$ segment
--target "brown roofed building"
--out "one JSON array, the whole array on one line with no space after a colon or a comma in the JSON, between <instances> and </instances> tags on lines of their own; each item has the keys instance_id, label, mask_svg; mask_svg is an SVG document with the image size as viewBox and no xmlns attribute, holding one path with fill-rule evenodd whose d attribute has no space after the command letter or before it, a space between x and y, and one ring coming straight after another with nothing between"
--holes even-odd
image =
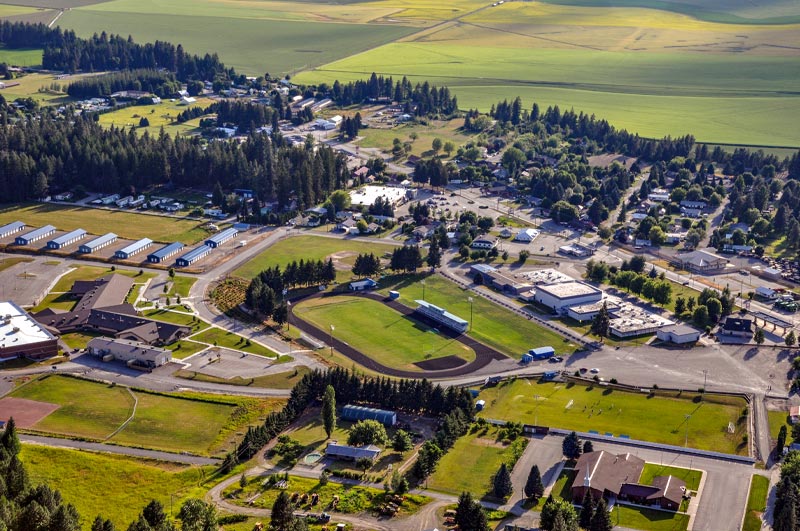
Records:
<instances>
[{"instance_id":1,"label":"brown roofed building","mask_svg":"<svg viewBox=\"0 0 800 531\"><path fill-rule=\"evenodd\" d=\"M613 498L643 505L657 506L666 510L678 511L685 492L685 482L673 476L660 476L653 478L653 485L643 485L638 483L644 469L645 461L630 454L615 455L604 451L585 453L579 459L575 468L578 472L572 484L572 499L578 501L582 500L587 489L595 499L603 498Z\"/></svg>"}]
</instances>

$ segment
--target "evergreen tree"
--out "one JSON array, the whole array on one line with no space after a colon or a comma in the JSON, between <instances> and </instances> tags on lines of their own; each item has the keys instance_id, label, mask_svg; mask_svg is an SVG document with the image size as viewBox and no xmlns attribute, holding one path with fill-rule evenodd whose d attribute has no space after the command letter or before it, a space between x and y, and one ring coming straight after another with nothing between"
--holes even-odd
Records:
<instances>
[{"instance_id":1,"label":"evergreen tree","mask_svg":"<svg viewBox=\"0 0 800 531\"><path fill-rule=\"evenodd\" d=\"M607 309L606 302L603 302L602 306L598 313L593 320L591 327L591 331L598 336L605 339L609 334L610 320Z\"/></svg>"},{"instance_id":2,"label":"evergreen tree","mask_svg":"<svg viewBox=\"0 0 800 531\"><path fill-rule=\"evenodd\" d=\"M431 240L429 248L429 252L426 261L429 266L434 269L441 265L441 253L438 240L434 236Z\"/></svg>"},{"instance_id":3,"label":"evergreen tree","mask_svg":"<svg viewBox=\"0 0 800 531\"><path fill-rule=\"evenodd\" d=\"M404 452L409 450L413 447L413 443L410 435L404 430L400 429L395 434L392 440L392 448L396 451L400 452Z\"/></svg>"},{"instance_id":4,"label":"evergreen tree","mask_svg":"<svg viewBox=\"0 0 800 531\"><path fill-rule=\"evenodd\" d=\"M271 516L270 528L276 531L288 531L291 527L294 521L294 509L289 496L285 490L281 490L272 507Z\"/></svg>"},{"instance_id":5,"label":"evergreen tree","mask_svg":"<svg viewBox=\"0 0 800 531\"><path fill-rule=\"evenodd\" d=\"M16 429L16 424L14 418L11 416L5 426L4 432L0 438L0 444L9 456L14 456L18 455L21 449L21 446Z\"/></svg>"},{"instance_id":6,"label":"evergreen tree","mask_svg":"<svg viewBox=\"0 0 800 531\"><path fill-rule=\"evenodd\" d=\"M605 499L600 498L596 506L594 514L591 521L590 531L610 531L614 528L611 522L609 513Z\"/></svg>"},{"instance_id":7,"label":"evergreen tree","mask_svg":"<svg viewBox=\"0 0 800 531\"><path fill-rule=\"evenodd\" d=\"M327 438L329 438L335 429L336 425L336 399L335 390L332 385L328 385L325 390L322 405L322 419Z\"/></svg>"},{"instance_id":8,"label":"evergreen tree","mask_svg":"<svg viewBox=\"0 0 800 531\"><path fill-rule=\"evenodd\" d=\"M780 459L783 453L783 449L785 445L787 436L787 429L785 424L781 426L777 439L776 448L776 454L778 459Z\"/></svg>"},{"instance_id":9,"label":"evergreen tree","mask_svg":"<svg viewBox=\"0 0 800 531\"><path fill-rule=\"evenodd\" d=\"M788 347L792 347L797 343L797 339L795 334L793 330L791 330L785 339L785 343Z\"/></svg>"},{"instance_id":10,"label":"evergreen tree","mask_svg":"<svg viewBox=\"0 0 800 531\"><path fill-rule=\"evenodd\" d=\"M757 328L757 329L754 335L754 341L759 345L763 344L765 341L765 337L764 332L762 328Z\"/></svg>"},{"instance_id":11,"label":"evergreen tree","mask_svg":"<svg viewBox=\"0 0 800 531\"><path fill-rule=\"evenodd\" d=\"M542 496L544 492L544 487L538 465L534 464L530 470L524 489L524 493L526 497L531 499L536 500Z\"/></svg>"},{"instance_id":12,"label":"evergreen tree","mask_svg":"<svg viewBox=\"0 0 800 531\"><path fill-rule=\"evenodd\" d=\"M107 519L103 521L103 518L98 515L95 519L91 527L91 531L115 531L115 527L111 521Z\"/></svg>"},{"instance_id":13,"label":"evergreen tree","mask_svg":"<svg viewBox=\"0 0 800 531\"><path fill-rule=\"evenodd\" d=\"M585 493L581 504L582 506L579 516L579 524L581 528L589 530L594 513L595 503L593 498L589 489L587 489Z\"/></svg>"},{"instance_id":14,"label":"evergreen tree","mask_svg":"<svg viewBox=\"0 0 800 531\"><path fill-rule=\"evenodd\" d=\"M502 499L504 499L511 495L513 491L513 487L510 474L506 463L502 463L499 469L493 479L493 492L495 497Z\"/></svg>"},{"instance_id":15,"label":"evergreen tree","mask_svg":"<svg viewBox=\"0 0 800 531\"><path fill-rule=\"evenodd\" d=\"M590 453L594 451L593 447L593 443L589 440L587 440L583 442L582 453Z\"/></svg>"},{"instance_id":16,"label":"evergreen tree","mask_svg":"<svg viewBox=\"0 0 800 531\"><path fill-rule=\"evenodd\" d=\"M562 443L562 447L563 455L570 459L577 459L581 454L581 449L580 442L576 433L573 431L563 439Z\"/></svg>"},{"instance_id":17,"label":"evergreen tree","mask_svg":"<svg viewBox=\"0 0 800 531\"><path fill-rule=\"evenodd\" d=\"M461 531L488 531L489 527L485 512L479 502L473 499L472 494L463 491L459 498L456 510L455 521Z\"/></svg>"}]
</instances>

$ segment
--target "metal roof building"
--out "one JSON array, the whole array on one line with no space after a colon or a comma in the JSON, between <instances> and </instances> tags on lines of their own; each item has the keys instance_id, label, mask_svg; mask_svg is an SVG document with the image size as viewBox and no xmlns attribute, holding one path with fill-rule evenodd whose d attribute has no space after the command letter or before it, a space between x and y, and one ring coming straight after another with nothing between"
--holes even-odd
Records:
<instances>
[{"instance_id":1,"label":"metal roof building","mask_svg":"<svg viewBox=\"0 0 800 531\"><path fill-rule=\"evenodd\" d=\"M91 253L113 243L117 240L118 236L114 233L108 233L84 244L79 247L79 251L82 253Z\"/></svg>"},{"instance_id":2,"label":"metal roof building","mask_svg":"<svg viewBox=\"0 0 800 531\"><path fill-rule=\"evenodd\" d=\"M24 230L26 225L23 222L17 221L0 227L0 239L20 231Z\"/></svg>"},{"instance_id":3,"label":"metal roof building","mask_svg":"<svg viewBox=\"0 0 800 531\"><path fill-rule=\"evenodd\" d=\"M223 244L229 240L236 237L239 231L234 228L228 228L205 241L205 244L211 248L215 248Z\"/></svg>"},{"instance_id":4,"label":"metal roof building","mask_svg":"<svg viewBox=\"0 0 800 531\"><path fill-rule=\"evenodd\" d=\"M419 306L415 311L421 315L458 332L463 333L467 331L469 324L466 320L448 312L444 309L422 300L415 301Z\"/></svg>"},{"instance_id":5,"label":"metal roof building","mask_svg":"<svg viewBox=\"0 0 800 531\"><path fill-rule=\"evenodd\" d=\"M180 242L173 242L148 255L147 261L151 263L159 263L176 254L182 250L186 246Z\"/></svg>"},{"instance_id":6,"label":"metal roof building","mask_svg":"<svg viewBox=\"0 0 800 531\"><path fill-rule=\"evenodd\" d=\"M201 245L183 255L176 260L176 264L182 267L186 267L208 255L213 249L207 245Z\"/></svg>"},{"instance_id":7,"label":"metal roof building","mask_svg":"<svg viewBox=\"0 0 800 531\"><path fill-rule=\"evenodd\" d=\"M151 246L153 242L150 238L143 238L129 245L122 249L115 252L115 258L122 259L127 259L134 255Z\"/></svg>"},{"instance_id":8,"label":"metal roof building","mask_svg":"<svg viewBox=\"0 0 800 531\"><path fill-rule=\"evenodd\" d=\"M78 241L88 233L82 229L77 229L47 242L47 247L50 249L60 249L70 245Z\"/></svg>"},{"instance_id":9,"label":"metal roof building","mask_svg":"<svg viewBox=\"0 0 800 531\"><path fill-rule=\"evenodd\" d=\"M343 406L341 417L342 419L350 421L371 420L375 420L387 426L393 426L397 421L396 413L392 411L378 409L355 405L348 405Z\"/></svg>"},{"instance_id":10,"label":"metal roof building","mask_svg":"<svg viewBox=\"0 0 800 531\"><path fill-rule=\"evenodd\" d=\"M338 444L334 441L330 441L326 447L325 454L328 456L341 459L355 461L362 458L368 458L374 461L380 454L381 450L377 446L371 445L363 447L356 447Z\"/></svg>"},{"instance_id":11,"label":"metal roof building","mask_svg":"<svg viewBox=\"0 0 800 531\"><path fill-rule=\"evenodd\" d=\"M20 236L16 237L15 244L20 245L27 245L52 235L57 229L51 225L46 225L46 226L39 228Z\"/></svg>"}]
</instances>

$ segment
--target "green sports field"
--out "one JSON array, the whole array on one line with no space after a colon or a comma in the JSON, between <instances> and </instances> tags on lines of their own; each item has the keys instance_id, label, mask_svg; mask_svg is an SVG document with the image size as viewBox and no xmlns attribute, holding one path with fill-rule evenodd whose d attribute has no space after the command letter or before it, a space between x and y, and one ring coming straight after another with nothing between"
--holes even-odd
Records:
<instances>
[{"instance_id":1,"label":"green sports field","mask_svg":"<svg viewBox=\"0 0 800 531\"><path fill-rule=\"evenodd\" d=\"M479 398L486 401L486 408L479 415L489 418L527 423L586 432L592 430L617 436L626 435L634 439L683 446L687 435L685 414L691 415L688 426L688 445L694 448L746 455L747 447L742 442L747 430L747 419L741 415L748 405L743 399L710 395L702 402L694 393L666 393L655 395L625 392L595 385L588 387L582 385L543 383L520 379L480 391ZM728 423L733 423L735 430L732 435L727 432Z\"/></svg>"},{"instance_id":2,"label":"green sports field","mask_svg":"<svg viewBox=\"0 0 800 531\"><path fill-rule=\"evenodd\" d=\"M571 354L577 346L564 340L560 335L491 302L477 295L464 290L454 283L439 276L433 275L425 278L424 295L421 277L401 278L395 284L388 280L388 285L382 285L382 293L397 289L400 293L400 302L412 308L416 307L415 300L423 299L467 320L472 319L472 328L469 335L509 356L519 359L529 349L542 346L552 346L560 356ZM471 312L469 297L473 299Z\"/></svg>"},{"instance_id":3,"label":"green sports field","mask_svg":"<svg viewBox=\"0 0 800 531\"><path fill-rule=\"evenodd\" d=\"M130 393L127 388L54 375L36 380L14 391L10 396L56 404L61 407L32 426L36 431L88 438L126 445L139 446L171 451L186 451L208 454L214 451L220 432L229 422L236 408L235 404L212 403L138 392ZM134 395L138 401L134 417L121 431L111 436L133 412Z\"/></svg>"},{"instance_id":4,"label":"green sports field","mask_svg":"<svg viewBox=\"0 0 800 531\"><path fill-rule=\"evenodd\" d=\"M0 209L0 224L21 221L34 227L52 224L60 230L70 230L82 228L93 234L103 234L112 231L124 238L135 239L148 237L158 242L182 241L187 244L194 243L208 236L208 231L200 227L199 222L185 219L135 213L133 212L59 205L50 203L35 203L12 206Z\"/></svg>"},{"instance_id":5,"label":"green sports field","mask_svg":"<svg viewBox=\"0 0 800 531\"><path fill-rule=\"evenodd\" d=\"M249 279L267 268L277 266L283 267L292 261L325 259L334 255L343 279L353 277L349 270L359 253L373 253L381 257L386 253L391 253L395 246L375 242L340 238L331 238L309 235L302 235L279 241L234 271L234 275Z\"/></svg>"},{"instance_id":6,"label":"green sports field","mask_svg":"<svg viewBox=\"0 0 800 531\"><path fill-rule=\"evenodd\" d=\"M88 531L98 513L112 521L118 529L125 529L151 500L159 500L168 512L171 500L176 513L184 499L191 497L202 497L209 486L200 486L205 478L210 476L213 471L212 467L189 467L121 456L24 444L21 456L33 484L45 483L60 491L65 501L74 505L82 517L82 529Z\"/></svg>"},{"instance_id":7,"label":"green sports field","mask_svg":"<svg viewBox=\"0 0 800 531\"><path fill-rule=\"evenodd\" d=\"M337 296L314 299L300 303L293 309L296 315L312 323L322 330L328 330L332 324L335 328L333 333L336 338L347 343L385 366L407 370L420 370L413 363L449 356L456 356L468 362L475 358L474 351L457 341L438 334L435 330L403 315L377 301L357 297Z\"/></svg>"}]
</instances>

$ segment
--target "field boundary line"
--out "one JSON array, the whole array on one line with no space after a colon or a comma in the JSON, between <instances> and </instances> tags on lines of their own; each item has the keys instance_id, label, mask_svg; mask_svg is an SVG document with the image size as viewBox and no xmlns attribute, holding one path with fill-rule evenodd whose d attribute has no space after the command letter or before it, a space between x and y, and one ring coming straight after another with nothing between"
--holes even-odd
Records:
<instances>
[{"instance_id":1,"label":"field boundary line","mask_svg":"<svg viewBox=\"0 0 800 531\"><path fill-rule=\"evenodd\" d=\"M124 429L134 418L135 416L138 404L138 399L129 386L126 389L134 401L133 408L130 416L113 432L107 437L106 437L105 441L109 440Z\"/></svg>"}]
</instances>

